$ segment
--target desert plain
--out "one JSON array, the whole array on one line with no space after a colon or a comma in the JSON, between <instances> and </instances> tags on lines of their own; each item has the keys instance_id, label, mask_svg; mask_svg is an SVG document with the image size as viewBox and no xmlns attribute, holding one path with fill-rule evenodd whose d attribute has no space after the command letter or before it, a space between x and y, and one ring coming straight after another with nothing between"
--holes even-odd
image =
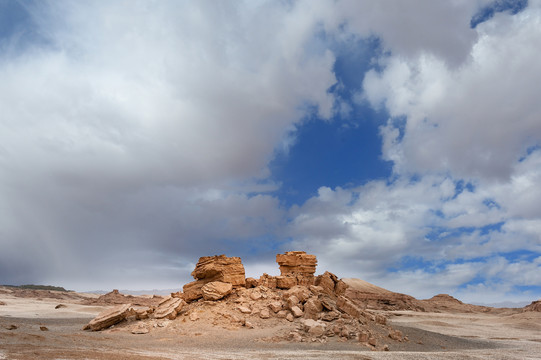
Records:
<instances>
[{"instance_id":1,"label":"desert plain","mask_svg":"<svg viewBox=\"0 0 541 360\"><path fill-rule=\"evenodd\" d=\"M212 263L218 256L203 263L195 282L184 287L184 291L166 297L155 295L131 296L114 291L104 295L48 290L33 290L0 286L0 359L134 359L138 360L171 359L467 359L541 359L541 311L538 301L524 308L495 308L465 304L447 295L439 295L427 300L419 300L407 295L395 293L358 279L339 279L328 272L313 279L315 285L299 284L273 288L272 277L265 274L260 280L246 279L244 286L229 289L217 299L207 294L209 280L216 280L216 274L227 280ZM111 325L89 328L102 314L120 309L131 309ZM174 302L173 310L162 316L157 315L163 307ZM205 272L214 276L205 279ZM301 284L304 278L295 277ZM297 315L295 307L302 309Z\"/></svg>"}]
</instances>

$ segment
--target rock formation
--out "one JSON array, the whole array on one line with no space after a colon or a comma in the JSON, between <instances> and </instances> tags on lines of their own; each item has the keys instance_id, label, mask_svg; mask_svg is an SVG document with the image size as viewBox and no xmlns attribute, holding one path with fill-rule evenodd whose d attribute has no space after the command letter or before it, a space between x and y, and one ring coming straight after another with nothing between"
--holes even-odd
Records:
<instances>
[{"instance_id":1,"label":"rock formation","mask_svg":"<svg viewBox=\"0 0 541 360\"><path fill-rule=\"evenodd\" d=\"M283 289L289 289L296 285L301 285L308 286L314 284L314 275L317 264L317 260L315 255L310 255L303 251L291 251L284 254L278 254L275 261L279 264L281 275L276 278L276 287Z\"/></svg>"},{"instance_id":2,"label":"rock formation","mask_svg":"<svg viewBox=\"0 0 541 360\"><path fill-rule=\"evenodd\" d=\"M526 311L530 311L541 312L541 300L536 300L538 301L533 301L531 304L526 306L523 310Z\"/></svg>"},{"instance_id":3,"label":"rock formation","mask_svg":"<svg viewBox=\"0 0 541 360\"><path fill-rule=\"evenodd\" d=\"M192 274L196 280L184 286L184 293L175 293L163 300L157 307L142 307L136 308L129 305L101 314L87 325L86 329L101 330L125 320L133 323L126 326L133 334L144 334L180 316L182 324L204 321L215 326L222 326L227 329L243 327L249 329L269 326L273 327L280 323L284 329L291 329L274 338L277 341L287 340L298 341L325 342L334 337L343 341L354 341L373 349L384 350L389 341L401 342L405 340L401 334L390 327L383 315L366 309L365 305L348 296L351 292L348 284L330 272L314 277L317 258L299 250L277 255L276 259L280 267L281 275L275 277L264 274L258 280L253 278L245 279L244 268L239 257L230 258L223 255L200 258ZM114 293L115 299L120 294Z\"/></svg>"},{"instance_id":4,"label":"rock formation","mask_svg":"<svg viewBox=\"0 0 541 360\"><path fill-rule=\"evenodd\" d=\"M203 293L202 289L205 284L218 281L231 284L233 288L244 287L246 282L245 277L245 270L239 257L227 257L225 255L201 257L196 265L195 270L190 274L197 280L183 286L183 299L188 302L196 300L203 297Z\"/></svg>"}]
</instances>

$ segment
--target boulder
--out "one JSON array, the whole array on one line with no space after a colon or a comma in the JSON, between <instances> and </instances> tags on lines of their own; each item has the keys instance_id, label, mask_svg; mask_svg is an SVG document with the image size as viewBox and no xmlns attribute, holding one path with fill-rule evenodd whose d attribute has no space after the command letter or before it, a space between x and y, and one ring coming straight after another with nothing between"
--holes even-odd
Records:
<instances>
[{"instance_id":1,"label":"boulder","mask_svg":"<svg viewBox=\"0 0 541 360\"><path fill-rule=\"evenodd\" d=\"M276 277L271 276L265 273L260 277L260 278L258 282L259 284L259 286L263 286L270 289L276 289L277 285L277 281Z\"/></svg>"},{"instance_id":2,"label":"boulder","mask_svg":"<svg viewBox=\"0 0 541 360\"><path fill-rule=\"evenodd\" d=\"M300 302L300 300L294 295L292 295L287 298L287 306L290 310L293 306L298 306Z\"/></svg>"},{"instance_id":3,"label":"boulder","mask_svg":"<svg viewBox=\"0 0 541 360\"><path fill-rule=\"evenodd\" d=\"M351 316L356 319L360 318L362 316L363 312L357 305L347 298L343 296L339 296L336 303L337 308L341 311Z\"/></svg>"},{"instance_id":4,"label":"boulder","mask_svg":"<svg viewBox=\"0 0 541 360\"><path fill-rule=\"evenodd\" d=\"M282 302L278 301L274 301L269 304L269 308L275 313L279 313L278 312L283 309L281 308L283 307Z\"/></svg>"},{"instance_id":5,"label":"boulder","mask_svg":"<svg viewBox=\"0 0 541 360\"><path fill-rule=\"evenodd\" d=\"M128 317L134 314L131 304L123 304L107 310L101 313L95 318L88 323L83 329L84 330L100 331L123 321Z\"/></svg>"},{"instance_id":6,"label":"boulder","mask_svg":"<svg viewBox=\"0 0 541 360\"><path fill-rule=\"evenodd\" d=\"M301 317L303 315L303 311L297 306L292 306L290 310L291 310L291 314L295 317Z\"/></svg>"},{"instance_id":7,"label":"boulder","mask_svg":"<svg viewBox=\"0 0 541 360\"><path fill-rule=\"evenodd\" d=\"M314 275L317 264L317 260L316 256L307 254L303 251L291 251L284 254L276 254L276 260L280 267L281 276L293 276L297 278L297 284L306 286L313 285L314 281Z\"/></svg>"},{"instance_id":8,"label":"boulder","mask_svg":"<svg viewBox=\"0 0 541 360\"><path fill-rule=\"evenodd\" d=\"M185 301L190 302L203 297L203 293L202 289L204 285L210 282L218 281L231 284L233 288L244 287L246 283L245 276L245 270L239 257L227 257L225 255L201 257L191 275L197 280L183 286L183 296Z\"/></svg>"},{"instance_id":9,"label":"boulder","mask_svg":"<svg viewBox=\"0 0 541 360\"><path fill-rule=\"evenodd\" d=\"M255 279L256 278L248 277L250 278L246 278L246 288L254 288L258 286L259 286L259 280Z\"/></svg>"},{"instance_id":10,"label":"boulder","mask_svg":"<svg viewBox=\"0 0 541 360\"><path fill-rule=\"evenodd\" d=\"M224 282L217 281L213 281L205 284L201 289L202 291L202 295L205 300L209 300L213 301L221 299L226 296L230 294L232 290L232 284Z\"/></svg>"},{"instance_id":11,"label":"boulder","mask_svg":"<svg viewBox=\"0 0 541 360\"><path fill-rule=\"evenodd\" d=\"M167 318L171 320L175 319L177 315L181 310L186 303L183 299L175 298L169 296L164 299L158 306L154 313L154 318L159 319L163 318Z\"/></svg>"},{"instance_id":12,"label":"boulder","mask_svg":"<svg viewBox=\"0 0 541 360\"><path fill-rule=\"evenodd\" d=\"M318 276L315 280L315 285L319 286L324 290L322 291L330 295L335 293L335 285L338 281L337 276L327 271L323 274Z\"/></svg>"},{"instance_id":13,"label":"boulder","mask_svg":"<svg viewBox=\"0 0 541 360\"><path fill-rule=\"evenodd\" d=\"M305 302L311 295L311 294L307 287L297 285L288 290L284 293L284 298L286 299L293 295L297 297L297 299L301 302Z\"/></svg>"},{"instance_id":14,"label":"boulder","mask_svg":"<svg viewBox=\"0 0 541 360\"><path fill-rule=\"evenodd\" d=\"M239 257L227 257L224 255L215 256L201 257L191 275L197 280L220 281L232 284L233 287L245 286L245 270Z\"/></svg>"},{"instance_id":15,"label":"boulder","mask_svg":"<svg viewBox=\"0 0 541 360\"><path fill-rule=\"evenodd\" d=\"M333 321L339 318L341 313L335 310L334 311L326 312L324 312L321 318L321 320L331 322L329 321Z\"/></svg>"},{"instance_id":16,"label":"boulder","mask_svg":"<svg viewBox=\"0 0 541 360\"><path fill-rule=\"evenodd\" d=\"M313 336L318 337L324 335L326 330L326 325L320 321L316 321L312 319L306 319L302 321L303 329L304 331Z\"/></svg>"},{"instance_id":17,"label":"boulder","mask_svg":"<svg viewBox=\"0 0 541 360\"><path fill-rule=\"evenodd\" d=\"M289 275L290 276L277 276L276 279L276 287L280 289L289 289L297 285L297 278L298 277Z\"/></svg>"},{"instance_id":18,"label":"boulder","mask_svg":"<svg viewBox=\"0 0 541 360\"><path fill-rule=\"evenodd\" d=\"M183 286L183 298L186 302L190 302L199 299L203 297L202 288L207 282L198 280L191 282Z\"/></svg>"},{"instance_id":19,"label":"boulder","mask_svg":"<svg viewBox=\"0 0 541 360\"><path fill-rule=\"evenodd\" d=\"M304 305L304 317L308 319L311 319L316 320L319 318L319 314L323 311L323 307L321 302L317 299L313 298L309 298Z\"/></svg>"},{"instance_id":20,"label":"boulder","mask_svg":"<svg viewBox=\"0 0 541 360\"><path fill-rule=\"evenodd\" d=\"M270 312L268 308L263 308L260 312L260 318L265 319L271 318L270 317Z\"/></svg>"},{"instance_id":21,"label":"boulder","mask_svg":"<svg viewBox=\"0 0 541 360\"><path fill-rule=\"evenodd\" d=\"M135 306L133 309L137 320L148 319L153 312L153 309L149 307L139 307L135 308Z\"/></svg>"}]
</instances>

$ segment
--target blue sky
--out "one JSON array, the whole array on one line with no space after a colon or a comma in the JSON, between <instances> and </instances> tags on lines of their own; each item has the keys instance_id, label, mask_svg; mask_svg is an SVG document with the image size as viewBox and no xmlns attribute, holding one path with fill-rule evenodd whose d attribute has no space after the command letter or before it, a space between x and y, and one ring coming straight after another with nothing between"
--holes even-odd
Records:
<instances>
[{"instance_id":1,"label":"blue sky","mask_svg":"<svg viewBox=\"0 0 541 360\"><path fill-rule=\"evenodd\" d=\"M178 288L188 281L197 257L222 253L242 258L249 276L279 272L273 255L287 250L305 250L318 256L318 271L330 270L341 277L357 277L389 289L422 298L445 292L469 302L531 301L541 297L541 188L541 106L536 96L541 82L540 1L342 1L251 2L174 1L125 3L113 1L1 1L0 10L0 284L47 283L79 290L123 288L139 289Z\"/></svg>"}]
</instances>

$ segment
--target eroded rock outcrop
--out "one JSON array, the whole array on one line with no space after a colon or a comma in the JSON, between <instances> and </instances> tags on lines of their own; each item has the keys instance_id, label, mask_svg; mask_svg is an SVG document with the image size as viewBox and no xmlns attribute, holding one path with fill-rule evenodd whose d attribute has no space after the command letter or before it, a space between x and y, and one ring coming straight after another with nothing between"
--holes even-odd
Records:
<instances>
[{"instance_id":1,"label":"eroded rock outcrop","mask_svg":"<svg viewBox=\"0 0 541 360\"><path fill-rule=\"evenodd\" d=\"M231 284L233 288L244 287L246 283L244 267L239 257L228 257L224 255L201 257L196 265L195 270L190 274L197 280L183 286L183 296L185 301L189 302L199 299L203 297L203 293L202 289L205 284L217 281Z\"/></svg>"},{"instance_id":2,"label":"eroded rock outcrop","mask_svg":"<svg viewBox=\"0 0 541 360\"><path fill-rule=\"evenodd\" d=\"M530 311L541 312L541 300L536 300L538 301L534 301L529 305L526 306L522 309L525 311Z\"/></svg>"}]
</instances>

